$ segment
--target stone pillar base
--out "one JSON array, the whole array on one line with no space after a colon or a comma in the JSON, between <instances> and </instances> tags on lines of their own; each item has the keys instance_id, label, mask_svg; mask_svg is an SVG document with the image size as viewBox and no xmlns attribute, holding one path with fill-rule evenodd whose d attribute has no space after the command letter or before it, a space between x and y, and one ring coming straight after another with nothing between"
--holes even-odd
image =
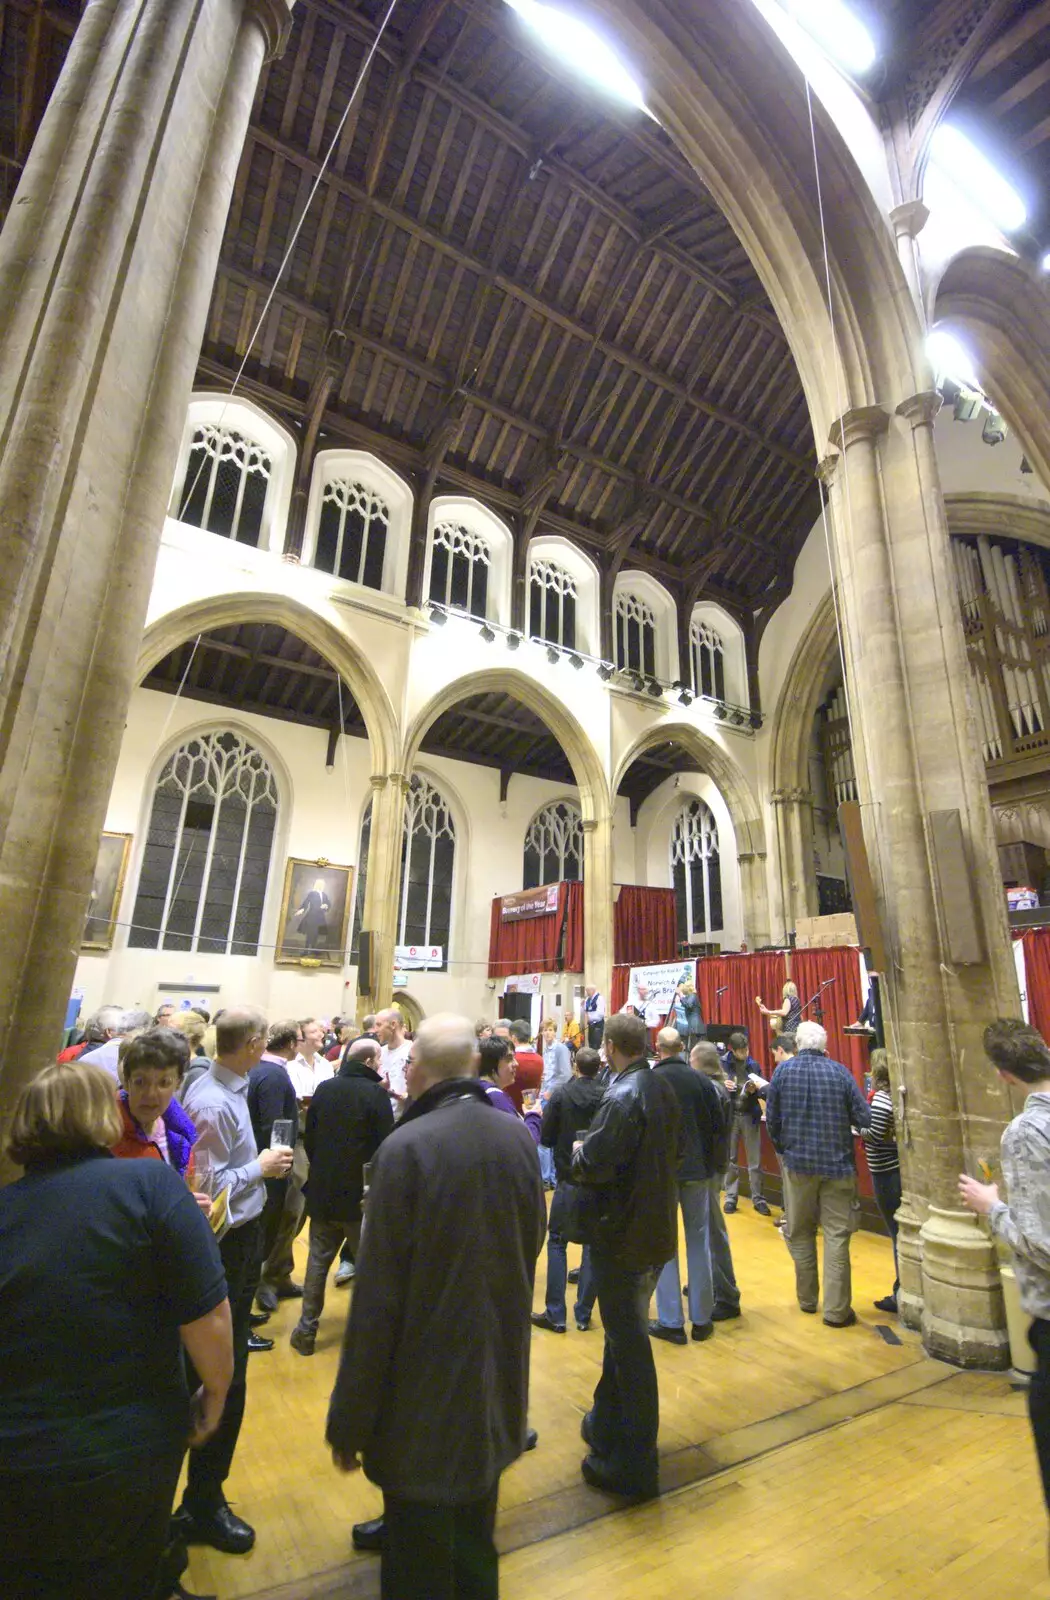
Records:
<instances>
[{"instance_id":1,"label":"stone pillar base","mask_svg":"<svg viewBox=\"0 0 1050 1600\"><path fill-rule=\"evenodd\" d=\"M899 1318L903 1325L915 1331L921 1330L924 1301L923 1280L923 1244L921 1230L926 1219L927 1207L919 1197L905 1189L897 1215L898 1230L897 1253L900 1284L897 1298Z\"/></svg>"},{"instance_id":2,"label":"stone pillar base","mask_svg":"<svg viewBox=\"0 0 1050 1600\"><path fill-rule=\"evenodd\" d=\"M1010 1366L1009 1342L995 1247L970 1214L931 1207L921 1230L923 1280L922 1341L930 1355L961 1367L1003 1369Z\"/></svg>"}]
</instances>

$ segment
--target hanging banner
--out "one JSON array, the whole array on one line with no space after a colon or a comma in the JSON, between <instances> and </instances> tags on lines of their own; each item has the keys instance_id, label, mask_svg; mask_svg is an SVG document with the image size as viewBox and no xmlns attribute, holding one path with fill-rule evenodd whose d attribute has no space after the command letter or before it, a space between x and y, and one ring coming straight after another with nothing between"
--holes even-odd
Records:
<instances>
[{"instance_id":1,"label":"hanging banner","mask_svg":"<svg viewBox=\"0 0 1050 1600\"><path fill-rule=\"evenodd\" d=\"M686 959L679 962L630 968L627 1003L635 1007L644 1017L647 1028L657 1027L670 1010L677 985L686 980L693 981L695 974L695 960Z\"/></svg>"},{"instance_id":2,"label":"hanging banner","mask_svg":"<svg viewBox=\"0 0 1050 1600\"><path fill-rule=\"evenodd\" d=\"M502 923L549 915L557 911L559 898L559 884L545 886L500 898L500 919Z\"/></svg>"},{"instance_id":3,"label":"hanging banner","mask_svg":"<svg viewBox=\"0 0 1050 1600\"><path fill-rule=\"evenodd\" d=\"M425 969L433 967L441 968L443 956L443 946L400 945L395 947L395 966L403 971Z\"/></svg>"},{"instance_id":4,"label":"hanging banner","mask_svg":"<svg viewBox=\"0 0 1050 1600\"><path fill-rule=\"evenodd\" d=\"M516 993L534 995L539 994L541 985L541 973L511 976L504 980L503 995Z\"/></svg>"}]
</instances>

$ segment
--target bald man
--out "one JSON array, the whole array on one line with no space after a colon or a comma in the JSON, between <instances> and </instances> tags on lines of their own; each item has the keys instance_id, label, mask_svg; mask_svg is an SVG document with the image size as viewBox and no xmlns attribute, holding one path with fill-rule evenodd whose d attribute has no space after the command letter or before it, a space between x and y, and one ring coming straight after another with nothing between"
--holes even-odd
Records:
<instances>
[{"instance_id":1,"label":"bald man","mask_svg":"<svg viewBox=\"0 0 1050 1600\"><path fill-rule=\"evenodd\" d=\"M459 1594L495 1600L499 1578L493 1532L500 1475L526 1446L530 1321L536 1260L543 1243L547 1219L534 1144L521 1121L495 1111L474 1075L475 1031L468 1019L444 1014L421 1024L406 1071L407 1103L398 1127L380 1147L373 1165L352 1301L326 1435L337 1466L348 1473L360 1467L384 1492L382 1592L406 1600L450 1600Z\"/></svg>"}]
</instances>

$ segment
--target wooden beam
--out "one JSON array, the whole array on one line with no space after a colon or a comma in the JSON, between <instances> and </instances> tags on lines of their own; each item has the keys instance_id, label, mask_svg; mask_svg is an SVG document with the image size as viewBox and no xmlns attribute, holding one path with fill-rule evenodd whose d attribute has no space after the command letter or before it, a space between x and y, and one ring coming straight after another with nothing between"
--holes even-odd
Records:
<instances>
[{"instance_id":1,"label":"wooden beam","mask_svg":"<svg viewBox=\"0 0 1050 1600\"><path fill-rule=\"evenodd\" d=\"M1050 0L1040 0L1036 5L1029 5L1015 23L998 36L983 54L974 67L970 75L970 83L978 82L999 68L1050 24Z\"/></svg>"},{"instance_id":2,"label":"wooden beam","mask_svg":"<svg viewBox=\"0 0 1050 1600\"><path fill-rule=\"evenodd\" d=\"M1009 87L990 104L989 109L993 115L998 117L1006 114L1036 93L1050 81L1050 56Z\"/></svg>"}]
</instances>

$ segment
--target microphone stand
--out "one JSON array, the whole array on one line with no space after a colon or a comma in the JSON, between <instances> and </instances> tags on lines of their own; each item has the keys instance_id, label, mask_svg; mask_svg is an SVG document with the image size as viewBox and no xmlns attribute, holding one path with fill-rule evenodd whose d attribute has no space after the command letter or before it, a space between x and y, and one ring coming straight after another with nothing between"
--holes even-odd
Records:
<instances>
[{"instance_id":1,"label":"microphone stand","mask_svg":"<svg viewBox=\"0 0 1050 1600\"><path fill-rule=\"evenodd\" d=\"M823 1024L824 1011L820 1003L820 998L824 990L837 980L830 978L820 984L817 991L802 1008L803 1017L813 1007L814 1018L818 1023Z\"/></svg>"}]
</instances>

